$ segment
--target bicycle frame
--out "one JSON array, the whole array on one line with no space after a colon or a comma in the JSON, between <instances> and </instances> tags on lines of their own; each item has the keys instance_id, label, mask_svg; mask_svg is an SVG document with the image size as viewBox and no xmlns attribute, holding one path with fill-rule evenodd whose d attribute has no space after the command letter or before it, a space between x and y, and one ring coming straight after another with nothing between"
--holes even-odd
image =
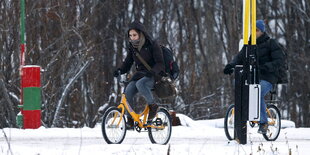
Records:
<instances>
[{"instance_id":1,"label":"bicycle frame","mask_svg":"<svg viewBox=\"0 0 310 155\"><path fill-rule=\"evenodd\" d=\"M231 123L233 118L234 118L234 107L232 110L232 114L231 115L232 117L230 117L229 122Z\"/></svg>"},{"instance_id":2,"label":"bicycle frame","mask_svg":"<svg viewBox=\"0 0 310 155\"><path fill-rule=\"evenodd\" d=\"M268 118L271 118L271 121L268 121L268 125L274 125L275 123L275 121L272 115L271 114L269 109L266 109L268 117L269 115L270 117Z\"/></svg>"},{"instance_id":3,"label":"bicycle frame","mask_svg":"<svg viewBox=\"0 0 310 155\"><path fill-rule=\"evenodd\" d=\"M267 115L268 115L270 119L271 117L271 121L268 121L268 125L274 125L275 123L275 121L273 117L270 112L270 110L266 108ZM230 116L232 116L229 120L231 123L232 117L234 117L234 109L232 109L232 115ZM250 121L253 123L257 124L260 122L258 121Z\"/></svg>"},{"instance_id":4,"label":"bicycle frame","mask_svg":"<svg viewBox=\"0 0 310 155\"><path fill-rule=\"evenodd\" d=\"M121 109L121 116L118 123L117 124L118 127L123 118L124 113L125 115L125 110L127 110L134 120L136 122L138 122L137 126L141 128L146 128L150 127L151 128L163 129L166 128L162 125L160 126L156 126L148 124L147 123L147 118L149 111L149 107L147 104L146 106L142 113L138 114L134 111L128 103L125 95L126 94L122 94L121 103L116 107L120 109ZM115 116L114 115L114 120L112 121L112 125L116 119L117 115L118 116L117 112ZM139 118L143 116L144 116L142 122Z\"/></svg>"}]
</instances>

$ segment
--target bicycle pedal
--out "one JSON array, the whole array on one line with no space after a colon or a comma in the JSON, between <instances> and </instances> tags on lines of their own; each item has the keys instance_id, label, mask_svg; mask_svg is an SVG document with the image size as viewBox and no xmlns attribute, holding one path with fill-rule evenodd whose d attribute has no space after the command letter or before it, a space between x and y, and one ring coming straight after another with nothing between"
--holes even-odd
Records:
<instances>
[{"instance_id":1,"label":"bicycle pedal","mask_svg":"<svg viewBox=\"0 0 310 155\"><path fill-rule=\"evenodd\" d=\"M162 120L159 118L158 117L155 121L156 126L159 126L163 124Z\"/></svg>"},{"instance_id":2,"label":"bicycle pedal","mask_svg":"<svg viewBox=\"0 0 310 155\"><path fill-rule=\"evenodd\" d=\"M141 128L139 126L135 126L135 130L138 132L141 132Z\"/></svg>"}]
</instances>

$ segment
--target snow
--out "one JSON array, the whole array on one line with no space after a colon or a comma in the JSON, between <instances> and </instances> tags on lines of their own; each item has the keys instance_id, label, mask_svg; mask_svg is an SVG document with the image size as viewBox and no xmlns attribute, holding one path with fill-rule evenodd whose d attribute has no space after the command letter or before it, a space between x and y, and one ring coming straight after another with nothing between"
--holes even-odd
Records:
<instances>
[{"instance_id":1,"label":"snow","mask_svg":"<svg viewBox=\"0 0 310 155\"><path fill-rule=\"evenodd\" d=\"M248 126L248 144L241 145L234 141L229 141L226 139L223 127L223 119L205 120L195 121L185 115L177 114L180 119L182 126L174 126L172 129L172 135L170 141L167 145L163 145L151 144L147 132L127 131L126 137L122 144L107 144L102 137L101 127L98 123L95 128L49 128L41 127L38 129L27 129L5 128L0 133L0 154L29 155L54 155L89 154L94 155L99 154L103 154L107 155L112 154L167 154L169 149L171 154L175 154L179 155L186 154L249 154L289 154L289 148L292 154L307 154L310 150L310 128L296 128L293 122L285 120L281 121L283 127L277 140L273 142L269 142L264 139L262 135L257 134L257 127L252 128ZM7 137L8 141L4 138Z\"/></svg>"},{"instance_id":2,"label":"snow","mask_svg":"<svg viewBox=\"0 0 310 155\"><path fill-rule=\"evenodd\" d=\"M24 68L28 68L39 67L41 66L35 65L26 65L24 66L22 67Z\"/></svg>"}]
</instances>

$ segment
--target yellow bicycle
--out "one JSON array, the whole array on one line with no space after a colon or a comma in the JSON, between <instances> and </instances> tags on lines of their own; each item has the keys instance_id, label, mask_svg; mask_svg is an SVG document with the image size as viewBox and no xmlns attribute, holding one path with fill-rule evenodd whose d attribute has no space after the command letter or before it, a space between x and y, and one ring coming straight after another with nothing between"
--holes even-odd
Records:
<instances>
[{"instance_id":1,"label":"yellow bicycle","mask_svg":"<svg viewBox=\"0 0 310 155\"><path fill-rule=\"evenodd\" d=\"M172 126L171 117L169 113L166 109L160 107L157 113L155 118L151 121L147 121L148 114L149 112L149 108L147 104L145 108L142 113L138 114L134 111L128 103L126 97L124 93L122 93L121 102L117 107L113 106L107 109L104 114L102 118L102 133L105 140L108 144L121 144L126 136L126 130L127 130L126 126L125 111L127 111L132 117L134 121L134 128L137 132L141 132L142 129L147 130L150 141L155 144L167 144L169 141L171 136ZM118 76L118 83L125 83L124 81L120 81L120 79Z\"/></svg>"},{"instance_id":2,"label":"yellow bicycle","mask_svg":"<svg viewBox=\"0 0 310 155\"><path fill-rule=\"evenodd\" d=\"M268 141L275 141L278 137L280 133L281 127L281 118L279 109L274 105L272 104L277 101L275 100L274 99L275 92L274 89L271 93L271 100L270 100L266 102L267 106L266 109L268 122L268 126L267 133L262 135ZM235 112L234 108L234 104L233 104L228 107L224 120L224 126L225 134L228 140L234 140L234 132L235 134L234 127L234 121L235 123L234 116ZM252 128L260 122L257 121L250 121L249 124Z\"/></svg>"}]
</instances>

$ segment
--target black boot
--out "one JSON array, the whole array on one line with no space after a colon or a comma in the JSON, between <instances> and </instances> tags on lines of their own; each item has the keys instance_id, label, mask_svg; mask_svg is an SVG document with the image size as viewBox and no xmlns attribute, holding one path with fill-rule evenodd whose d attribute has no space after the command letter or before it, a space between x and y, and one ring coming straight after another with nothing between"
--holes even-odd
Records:
<instances>
[{"instance_id":1,"label":"black boot","mask_svg":"<svg viewBox=\"0 0 310 155\"><path fill-rule=\"evenodd\" d=\"M132 117L133 116L128 115L127 117L126 128L130 130L130 129L134 129L134 121Z\"/></svg>"},{"instance_id":2,"label":"black boot","mask_svg":"<svg viewBox=\"0 0 310 155\"><path fill-rule=\"evenodd\" d=\"M267 123L263 123L259 125L258 133L262 134L266 134L268 129L268 124Z\"/></svg>"},{"instance_id":3,"label":"black boot","mask_svg":"<svg viewBox=\"0 0 310 155\"><path fill-rule=\"evenodd\" d=\"M148 121L154 120L153 119L156 115L157 114L158 106L155 102L154 104L149 105L149 110Z\"/></svg>"}]
</instances>

